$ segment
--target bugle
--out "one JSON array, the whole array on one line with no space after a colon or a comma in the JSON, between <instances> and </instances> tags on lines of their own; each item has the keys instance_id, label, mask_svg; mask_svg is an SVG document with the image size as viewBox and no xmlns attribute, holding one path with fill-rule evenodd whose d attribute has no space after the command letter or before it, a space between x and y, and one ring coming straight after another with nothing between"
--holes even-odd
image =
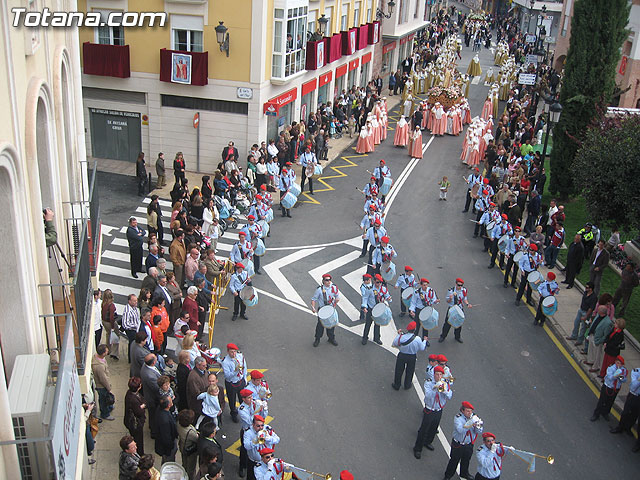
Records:
<instances>
[{"instance_id":1,"label":"bugle","mask_svg":"<svg viewBox=\"0 0 640 480\"><path fill-rule=\"evenodd\" d=\"M313 476L318 476L316 477L322 478L326 480L330 480L332 479L332 475L330 473L322 474L311 471L297 466L286 462L283 462L285 468L294 469L296 469L309 474Z\"/></svg>"}]
</instances>

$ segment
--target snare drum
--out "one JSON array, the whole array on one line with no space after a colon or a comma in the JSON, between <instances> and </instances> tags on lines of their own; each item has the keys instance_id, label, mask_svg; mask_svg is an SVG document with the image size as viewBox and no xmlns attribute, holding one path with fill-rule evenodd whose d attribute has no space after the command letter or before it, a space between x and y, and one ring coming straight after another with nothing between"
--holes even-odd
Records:
<instances>
[{"instance_id":1,"label":"snare drum","mask_svg":"<svg viewBox=\"0 0 640 480\"><path fill-rule=\"evenodd\" d=\"M518 264L520 260L524 257L525 253L521 251L519 251L514 254L513 259L514 263Z\"/></svg>"},{"instance_id":2,"label":"snare drum","mask_svg":"<svg viewBox=\"0 0 640 480\"><path fill-rule=\"evenodd\" d=\"M245 270L247 273L249 277L251 277L255 275L255 270L254 266L253 261L247 258L246 258L242 260L242 262L245 266Z\"/></svg>"},{"instance_id":3,"label":"snare drum","mask_svg":"<svg viewBox=\"0 0 640 480\"><path fill-rule=\"evenodd\" d=\"M273 220L274 216L273 209L271 208L269 208L266 213L265 215L265 219L267 222L271 222Z\"/></svg>"},{"instance_id":4,"label":"snare drum","mask_svg":"<svg viewBox=\"0 0 640 480\"><path fill-rule=\"evenodd\" d=\"M533 271L528 274L527 279L532 288L537 288L537 287L543 280L543 275L538 271Z\"/></svg>"},{"instance_id":5,"label":"snare drum","mask_svg":"<svg viewBox=\"0 0 640 480\"><path fill-rule=\"evenodd\" d=\"M412 299L413 296L415 291L413 287L407 287L402 293L401 295L402 299L402 303L408 308L410 307Z\"/></svg>"},{"instance_id":6,"label":"snare drum","mask_svg":"<svg viewBox=\"0 0 640 480\"><path fill-rule=\"evenodd\" d=\"M465 315L463 309L459 305L455 305L450 307L448 311L448 323L455 328L461 327L465 320Z\"/></svg>"},{"instance_id":7,"label":"snare drum","mask_svg":"<svg viewBox=\"0 0 640 480\"><path fill-rule=\"evenodd\" d=\"M556 298L552 295L551 295L544 298L542 302L542 310L545 316L550 316L554 315L557 311L557 302Z\"/></svg>"},{"instance_id":8,"label":"snare drum","mask_svg":"<svg viewBox=\"0 0 640 480\"><path fill-rule=\"evenodd\" d=\"M429 330L438 327L439 314L432 306L428 306L420 311L419 318L420 323L425 330Z\"/></svg>"},{"instance_id":9,"label":"snare drum","mask_svg":"<svg viewBox=\"0 0 640 480\"><path fill-rule=\"evenodd\" d=\"M375 324L381 326L386 326L391 322L392 318L392 313L390 308L386 304L382 303L377 303L371 311L372 318Z\"/></svg>"},{"instance_id":10,"label":"snare drum","mask_svg":"<svg viewBox=\"0 0 640 480\"><path fill-rule=\"evenodd\" d=\"M380 271L381 275L386 282L392 281L396 274L396 268L394 262L388 261L390 262L384 262L381 264Z\"/></svg>"},{"instance_id":11,"label":"snare drum","mask_svg":"<svg viewBox=\"0 0 640 480\"><path fill-rule=\"evenodd\" d=\"M316 164L314 168L314 171L312 176L310 177L312 178L316 178L322 175L323 171L323 167L319 164Z\"/></svg>"},{"instance_id":12,"label":"snare drum","mask_svg":"<svg viewBox=\"0 0 640 480\"><path fill-rule=\"evenodd\" d=\"M240 291L239 295L244 304L248 307L253 307L257 305L258 301L258 294L256 290L251 286L246 286Z\"/></svg>"},{"instance_id":13,"label":"snare drum","mask_svg":"<svg viewBox=\"0 0 640 480\"><path fill-rule=\"evenodd\" d=\"M297 196L292 193L292 191L288 191L282 197L280 201L280 203L285 209L289 209L293 207L297 201Z\"/></svg>"},{"instance_id":14,"label":"snare drum","mask_svg":"<svg viewBox=\"0 0 640 480\"><path fill-rule=\"evenodd\" d=\"M270 228L269 225L266 220L261 220L257 222L260 227L262 228L262 232L260 238L265 238L269 232Z\"/></svg>"},{"instance_id":15,"label":"snare drum","mask_svg":"<svg viewBox=\"0 0 640 480\"><path fill-rule=\"evenodd\" d=\"M508 234L504 234L498 241L498 246L499 250L501 253L505 253L507 248L508 244L509 237Z\"/></svg>"},{"instance_id":16,"label":"snare drum","mask_svg":"<svg viewBox=\"0 0 640 480\"><path fill-rule=\"evenodd\" d=\"M261 239L257 239L256 244L254 248L254 254L259 257L263 256L265 254L266 250L264 243Z\"/></svg>"},{"instance_id":17,"label":"snare drum","mask_svg":"<svg viewBox=\"0 0 640 480\"><path fill-rule=\"evenodd\" d=\"M486 224L486 230L487 234L491 234L490 233L493 229L495 226L495 221L490 221L490 222Z\"/></svg>"},{"instance_id":18,"label":"snare drum","mask_svg":"<svg viewBox=\"0 0 640 480\"><path fill-rule=\"evenodd\" d=\"M382 185L379 188L379 194L382 195L387 195L389 192L391 188L393 181L390 177L384 177Z\"/></svg>"},{"instance_id":19,"label":"snare drum","mask_svg":"<svg viewBox=\"0 0 640 480\"><path fill-rule=\"evenodd\" d=\"M319 320L323 327L328 329L335 327L338 323L338 315L336 310L333 306L329 305L325 305L318 310L318 316Z\"/></svg>"},{"instance_id":20,"label":"snare drum","mask_svg":"<svg viewBox=\"0 0 640 480\"><path fill-rule=\"evenodd\" d=\"M292 183L289 190L295 197L298 197L299 196L301 192L301 188L300 187L297 183L293 182Z\"/></svg>"}]
</instances>

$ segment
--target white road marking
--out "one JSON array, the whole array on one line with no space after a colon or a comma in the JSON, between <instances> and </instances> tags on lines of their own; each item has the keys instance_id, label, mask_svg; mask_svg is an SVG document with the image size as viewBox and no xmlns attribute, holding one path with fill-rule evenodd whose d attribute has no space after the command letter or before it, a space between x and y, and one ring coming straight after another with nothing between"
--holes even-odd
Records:
<instances>
[{"instance_id":1,"label":"white road marking","mask_svg":"<svg viewBox=\"0 0 640 480\"><path fill-rule=\"evenodd\" d=\"M299 260L322 250L322 248L311 248L307 249L302 249L262 267L284 296L286 298L299 305L306 305L306 303L300 296L296 290L280 271L280 269Z\"/></svg>"},{"instance_id":2,"label":"white road marking","mask_svg":"<svg viewBox=\"0 0 640 480\"><path fill-rule=\"evenodd\" d=\"M105 224L102 224L101 227L101 231L103 235L111 236L113 231L118 229L118 227L109 226Z\"/></svg>"}]
</instances>

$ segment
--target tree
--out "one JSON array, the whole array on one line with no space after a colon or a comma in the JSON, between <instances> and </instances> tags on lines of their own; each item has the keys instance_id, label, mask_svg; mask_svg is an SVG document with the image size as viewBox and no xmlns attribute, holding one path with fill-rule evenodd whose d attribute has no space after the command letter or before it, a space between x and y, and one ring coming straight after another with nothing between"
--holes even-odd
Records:
<instances>
[{"instance_id":1,"label":"tree","mask_svg":"<svg viewBox=\"0 0 640 480\"><path fill-rule=\"evenodd\" d=\"M565 71L559 100L563 107L559 122L554 126L553 149L551 156L551 168L550 191L564 199L575 192L570 172L573 168L575 155L587 127L596 115L596 107L608 105L615 87L616 66L620 58L620 48L627 35L625 27L628 21L630 9L628 0L576 0L572 19L570 44L566 59Z\"/></svg>"},{"instance_id":2,"label":"tree","mask_svg":"<svg viewBox=\"0 0 640 480\"><path fill-rule=\"evenodd\" d=\"M584 196L587 210L598 225L617 225L624 230L636 230L640 225L640 192L636 180L640 171L640 117L635 114L603 118L598 124L587 129L584 140L575 157L573 169L573 180Z\"/></svg>"}]
</instances>

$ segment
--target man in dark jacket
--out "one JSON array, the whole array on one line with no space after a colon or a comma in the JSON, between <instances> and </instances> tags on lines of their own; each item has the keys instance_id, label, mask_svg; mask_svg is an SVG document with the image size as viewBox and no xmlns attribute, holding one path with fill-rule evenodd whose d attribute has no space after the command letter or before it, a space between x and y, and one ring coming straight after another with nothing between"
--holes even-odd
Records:
<instances>
[{"instance_id":1,"label":"man in dark jacket","mask_svg":"<svg viewBox=\"0 0 640 480\"><path fill-rule=\"evenodd\" d=\"M155 438L157 431L155 419L155 415L159 400L159 388L157 382L157 380L161 375L156 366L157 359L155 355L156 354L148 353L144 360L144 364L141 368L140 373L140 377L142 381L144 397L148 412L149 412L149 426L151 433L151 437Z\"/></svg>"},{"instance_id":2,"label":"man in dark jacket","mask_svg":"<svg viewBox=\"0 0 640 480\"><path fill-rule=\"evenodd\" d=\"M598 242L598 247L591 252L589 263L590 261L590 280L594 285L594 292L599 296L601 281L604 271L608 265L610 256L609 257L609 252L604 249L605 241L601 238Z\"/></svg>"},{"instance_id":3,"label":"man in dark jacket","mask_svg":"<svg viewBox=\"0 0 640 480\"><path fill-rule=\"evenodd\" d=\"M624 315L625 310L629 302L633 289L639 285L639 279L633 264L629 262L621 272L621 281L614 295L613 304L616 308L619 317L620 316ZM622 300L622 306L618 311L617 306L620 300Z\"/></svg>"},{"instance_id":4,"label":"man in dark jacket","mask_svg":"<svg viewBox=\"0 0 640 480\"><path fill-rule=\"evenodd\" d=\"M134 278L138 278L137 273L142 271L143 245L146 232L137 225L137 220L134 216L129 218L129 223L126 234L129 246L131 273Z\"/></svg>"},{"instance_id":5,"label":"man in dark jacket","mask_svg":"<svg viewBox=\"0 0 640 480\"><path fill-rule=\"evenodd\" d=\"M138 196L144 196L144 192L147 181L147 175L144 157L144 153L140 152L136 161L136 173L138 188Z\"/></svg>"},{"instance_id":6,"label":"man in dark jacket","mask_svg":"<svg viewBox=\"0 0 640 480\"><path fill-rule=\"evenodd\" d=\"M234 145L234 141L229 141L228 146L224 147L222 153L222 158L223 162L225 162L233 157L237 160L239 158L239 154L237 149Z\"/></svg>"},{"instance_id":7,"label":"man in dark jacket","mask_svg":"<svg viewBox=\"0 0 640 480\"><path fill-rule=\"evenodd\" d=\"M531 198L527 206L528 214L524 229L524 230L528 237L535 229L537 219L540 213L541 202L541 198L538 194L536 190L531 191Z\"/></svg>"},{"instance_id":8,"label":"man in dark jacket","mask_svg":"<svg viewBox=\"0 0 640 480\"><path fill-rule=\"evenodd\" d=\"M162 457L162 464L175 461L175 456L177 449L177 444L176 440L178 436L177 427L173 414L169 411L173 405L172 399L168 395L160 398L159 407L156 412L155 420L156 426L155 453Z\"/></svg>"},{"instance_id":9,"label":"man in dark jacket","mask_svg":"<svg viewBox=\"0 0 640 480\"><path fill-rule=\"evenodd\" d=\"M565 268L566 274L566 279L562 282L567 284L567 289L573 288L576 275L580 273L584 258L584 248L582 244L580 235L575 235L574 240L568 247L567 259Z\"/></svg>"},{"instance_id":10,"label":"man in dark jacket","mask_svg":"<svg viewBox=\"0 0 640 480\"><path fill-rule=\"evenodd\" d=\"M156 161L156 166L155 164L156 169L157 179L156 188L163 188L166 184L166 172L164 160L164 156L162 152L160 152Z\"/></svg>"}]
</instances>

